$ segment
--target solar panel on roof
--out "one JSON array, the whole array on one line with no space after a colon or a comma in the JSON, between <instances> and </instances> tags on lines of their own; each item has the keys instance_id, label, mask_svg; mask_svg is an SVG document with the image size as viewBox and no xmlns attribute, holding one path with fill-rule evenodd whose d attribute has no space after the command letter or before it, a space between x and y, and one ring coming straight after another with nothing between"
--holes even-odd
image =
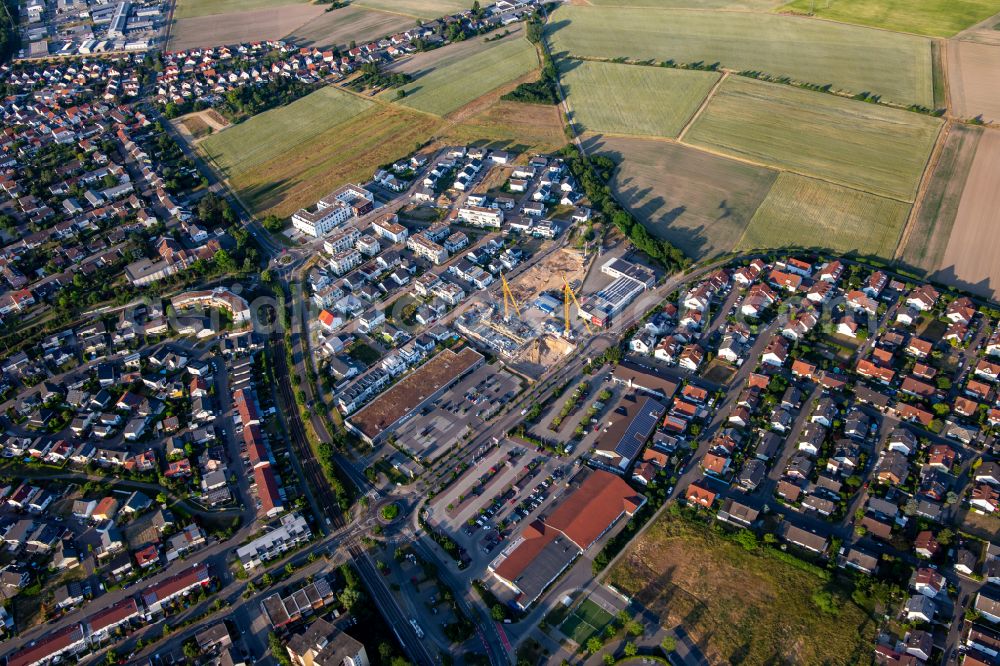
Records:
<instances>
[{"instance_id":1,"label":"solar panel on roof","mask_svg":"<svg viewBox=\"0 0 1000 666\"><path fill-rule=\"evenodd\" d=\"M621 440L615 448L615 452L624 458L631 460L636 457L642 445L652 432L663 412L663 406L651 399L647 398L636 416L631 422Z\"/></svg>"}]
</instances>

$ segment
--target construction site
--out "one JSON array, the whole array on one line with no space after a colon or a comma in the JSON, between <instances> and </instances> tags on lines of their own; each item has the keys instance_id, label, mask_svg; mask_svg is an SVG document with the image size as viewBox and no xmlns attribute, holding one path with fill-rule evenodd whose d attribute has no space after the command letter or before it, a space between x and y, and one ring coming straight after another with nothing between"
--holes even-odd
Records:
<instances>
[{"instance_id":1,"label":"construction site","mask_svg":"<svg viewBox=\"0 0 1000 666\"><path fill-rule=\"evenodd\" d=\"M456 326L461 333L494 351L523 375L536 376L576 349L576 339L582 332L593 333L593 329L587 321L578 316L581 306L575 290L586 276L586 265L581 253L560 248L509 283L501 274L502 303L486 300L473 304L456 321Z\"/></svg>"}]
</instances>

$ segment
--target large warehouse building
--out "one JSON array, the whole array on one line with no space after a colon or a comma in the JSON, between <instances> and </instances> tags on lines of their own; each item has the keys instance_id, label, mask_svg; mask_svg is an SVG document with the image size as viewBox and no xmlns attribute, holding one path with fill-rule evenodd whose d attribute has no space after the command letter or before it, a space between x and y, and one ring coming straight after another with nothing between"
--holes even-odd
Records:
<instances>
[{"instance_id":1,"label":"large warehouse building","mask_svg":"<svg viewBox=\"0 0 1000 666\"><path fill-rule=\"evenodd\" d=\"M591 472L557 507L549 517L532 523L488 566L495 577L518 594L516 604L523 609L529 607L542 593L575 559L615 525L623 515L631 516L646 502L645 497L635 491L620 477L602 470Z\"/></svg>"}]
</instances>

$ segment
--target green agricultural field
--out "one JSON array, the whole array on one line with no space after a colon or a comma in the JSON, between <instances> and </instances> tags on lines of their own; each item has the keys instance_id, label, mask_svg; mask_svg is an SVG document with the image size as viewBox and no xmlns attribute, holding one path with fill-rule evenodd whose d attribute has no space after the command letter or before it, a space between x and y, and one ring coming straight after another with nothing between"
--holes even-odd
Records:
<instances>
[{"instance_id":1,"label":"green agricultural field","mask_svg":"<svg viewBox=\"0 0 1000 666\"><path fill-rule=\"evenodd\" d=\"M371 107L374 103L332 87L324 87L288 105L270 110L212 135L199 145L205 152L226 175L248 171L302 144Z\"/></svg>"},{"instance_id":2,"label":"green agricultural field","mask_svg":"<svg viewBox=\"0 0 1000 666\"><path fill-rule=\"evenodd\" d=\"M932 36L949 37L1000 12L1000 1L996 0L794 0L781 8L781 10L813 14L818 17L849 23L871 26L888 30Z\"/></svg>"},{"instance_id":3,"label":"green agricultural field","mask_svg":"<svg viewBox=\"0 0 1000 666\"><path fill-rule=\"evenodd\" d=\"M173 19L180 19L240 12L278 7L293 4L303 4L310 0L177 0L173 15Z\"/></svg>"},{"instance_id":4,"label":"green agricultural field","mask_svg":"<svg viewBox=\"0 0 1000 666\"><path fill-rule=\"evenodd\" d=\"M923 37L890 33L866 28L777 14L606 7L564 6L554 13L548 27L553 52L610 59L621 57L639 60L716 63L735 70L754 70L856 93L867 91L901 103L915 103L930 107L934 104L930 39Z\"/></svg>"},{"instance_id":5,"label":"green agricultural field","mask_svg":"<svg viewBox=\"0 0 1000 666\"><path fill-rule=\"evenodd\" d=\"M560 77L571 106L574 121L587 131L606 133L649 136L676 137L695 113L720 77L719 73L568 59L560 62Z\"/></svg>"},{"instance_id":6,"label":"green agricultural field","mask_svg":"<svg viewBox=\"0 0 1000 666\"><path fill-rule=\"evenodd\" d=\"M788 170L904 201L912 201L942 122L932 117L782 85L731 76L720 86L706 108L684 136L686 142L755 162Z\"/></svg>"},{"instance_id":7,"label":"green agricultural field","mask_svg":"<svg viewBox=\"0 0 1000 666\"><path fill-rule=\"evenodd\" d=\"M893 256L910 208L908 204L790 173L782 173L751 221L736 248L742 250L790 247L823 248L845 253L852 252L889 258Z\"/></svg>"},{"instance_id":8,"label":"green agricultural field","mask_svg":"<svg viewBox=\"0 0 1000 666\"><path fill-rule=\"evenodd\" d=\"M353 0L351 4L405 15L423 19L436 19L446 15L450 15L470 8L472 4L458 0Z\"/></svg>"},{"instance_id":9,"label":"green agricultural field","mask_svg":"<svg viewBox=\"0 0 1000 666\"><path fill-rule=\"evenodd\" d=\"M403 105L419 110L443 116L475 100L485 94L538 68L538 59L534 46L519 35L511 35L503 39L485 45L470 54L463 44L444 47L421 56L428 56L424 61L414 57L399 69L413 73L415 79L404 87L406 95L401 101ZM385 99L394 99L397 94L397 90L389 90L382 94ZM414 72L410 71L414 63L429 63Z\"/></svg>"},{"instance_id":10,"label":"green agricultural field","mask_svg":"<svg viewBox=\"0 0 1000 666\"><path fill-rule=\"evenodd\" d=\"M587 139L587 153L610 155L619 165L611 182L616 196L657 238L665 239L680 248L689 256L700 261L732 250L758 207L767 195L778 174L772 170L725 158L684 145L660 140L604 136Z\"/></svg>"}]
</instances>

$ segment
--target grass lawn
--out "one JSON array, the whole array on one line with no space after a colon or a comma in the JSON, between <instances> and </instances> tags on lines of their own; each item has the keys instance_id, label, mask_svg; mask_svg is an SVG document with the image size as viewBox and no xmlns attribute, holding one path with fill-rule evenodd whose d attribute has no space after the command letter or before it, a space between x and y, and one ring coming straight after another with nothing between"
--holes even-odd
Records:
<instances>
[{"instance_id":1,"label":"grass lawn","mask_svg":"<svg viewBox=\"0 0 1000 666\"><path fill-rule=\"evenodd\" d=\"M198 17L202 16L241 12L309 2L309 0L177 0L174 11L173 18L178 19Z\"/></svg>"},{"instance_id":2,"label":"grass lawn","mask_svg":"<svg viewBox=\"0 0 1000 666\"><path fill-rule=\"evenodd\" d=\"M671 242L690 256L700 260L730 251L741 236L757 208L767 195L777 176L776 171L725 158L683 145L659 140L618 137L595 137L587 140L587 152L609 155L619 163L612 185L620 201L641 220L653 235Z\"/></svg>"},{"instance_id":3,"label":"grass lawn","mask_svg":"<svg viewBox=\"0 0 1000 666\"><path fill-rule=\"evenodd\" d=\"M721 75L711 72L568 59L560 62L560 78L570 102L574 120L587 131L617 134L670 137L676 137L695 113Z\"/></svg>"},{"instance_id":4,"label":"grass lawn","mask_svg":"<svg viewBox=\"0 0 1000 666\"><path fill-rule=\"evenodd\" d=\"M212 135L199 145L228 176L235 177L253 170L263 164L288 152L371 107L373 103L332 87L324 87L290 104L267 111Z\"/></svg>"},{"instance_id":5,"label":"grass lawn","mask_svg":"<svg viewBox=\"0 0 1000 666\"><path fill-rule=\"evenodd\" d=\"M932 117L777 84L765 83L740 77L730 77L720 87L705 110L685 135L685 141L727 154L904 201L912 201L942 121Z\"/></svg>"},{"instance_id":6,"label":"grass lawn","mask_svg":"<svg viewBox=\"0 0 1000 666\"><path fill-rule=\"evenodd\" d=\"M909 266L932 273L941 266L958 210L959 205L983 129L955 123L950 129L942 151L923 196L921 204L900 255L900 260Z\"/></svg>"},{"instance_id":7,"label":"grass lawn","mask_svg":"<svg viewBox=\"0 0 1000 666\"><path fill-rule=\"evenodd\" d=\"M737 249L760 249L790 247L819 247L841 252L857 252L863 255L876 255L886 258L892 258L910 208L908 204L789 173L782 173L751 221L738 245Z\"/></svg>"},{"instance_id":8,"label":"grass lawn","mask_svg":"<svg viewBox=\"0 0 1000 666\"><path fill-rule=\"evenodd\" d=\"M1000 2L996 0L795 0L781 7L782 11L809 13L822 18L897 31L932 36L949 37L968 27L985 20L1000 11Z\"/></svg>"},{"instance_id":9,"label":"grass lawn","mask_svg":"<svg viewBox=\"0 0 1000 666\"><path fill-rule=\"evenodd\" d=\"M268 152L269 159L257 162L251 167L240 164L238 151L232 150L227 153L229 180L244 202L259 214L274 214L285 218L299 208L311 206L319 199L345 183L367 181L379 165L391 162L408 154L440 128L440 121L431 116L391 105L377 106L337 124L319 122L326 128L319 132L312 132L309 138ZM248 153L256 153L252 145L243 149ZM214 136L199 145L204 146Z\"/></svg>"},{"instance_id":10,"label":"grass lawn","mask_svg":"<svg viewBox=\"0 0 1000 666\"><path fill-rule=\"evenodd\" d=\"M441 56L430 66L414 73L414 81L404 87L406 95L401 104L419 110L443 116L463 106L496 88L530 72L539 66L535 47L523 37L513 35L495 42L471 54L466 50L453 49L449 52L450 46L439 49ZM395 99L397 90L389 90L382 94L388 99Z\"/></svg>"},{"instance_id":11,"label":"grass lawn","mask_svg":"<svg viewBox=\"0 0 1000 666\"><path fill-rule=\"evenodd\" d=\"M618 565L610 573L609 582L653 612L660 614L666 627L679 623L702 646L710 663L759 664L786 663L835 665L868 663L875 635L876 624L836 585L776 557L766 548L751 552L711 531L708 527L666 513L639 538L632 542ZM813 601L813 594L830 591L836 612L822 612Z\"/></svg>"},{"instance_id":12,"label":"grass lawn","mask_svg":"<svg viewBox=\"0 0 1000 666\"><path fill-rule=\"evenodd\" d=\"M436 19L446 15L450 15L470 8L472 4L457 0L352 0L351 4L405 15L412 17L424 19Z\"/></svg>"},{"instance_id":13,"label":"grass lawn","mask_svg":"<svg viewBox=\"0 0 1000 666\"><path fill-rule=\"evenodd\" d=\"M868 91L899 102L933 106L932 62L929 38L891 33L854 26L767 13L690 11L686 10L603 7L564 6L555 12L548 27L553 54L568 53L572 55L645 60L716 63L737 70L754 70L820 85L830 84L836 88L856 92Z\"/></svg>"},{"instance_id":14,"label":"grass lawn","mask_svg":"<svg viewBox=\"0 0 1000 666\"><path fill-rule=\"evenodd\" d=\"M498 101L482 111L448 128L440 138L441 142L447 144L469 144L486 146L492 149L509 150L522 154L552 152L565 145L567 140L563 132L559 108L554 105L523 104L516 102Z\"/></svg>"}]
</instances>

